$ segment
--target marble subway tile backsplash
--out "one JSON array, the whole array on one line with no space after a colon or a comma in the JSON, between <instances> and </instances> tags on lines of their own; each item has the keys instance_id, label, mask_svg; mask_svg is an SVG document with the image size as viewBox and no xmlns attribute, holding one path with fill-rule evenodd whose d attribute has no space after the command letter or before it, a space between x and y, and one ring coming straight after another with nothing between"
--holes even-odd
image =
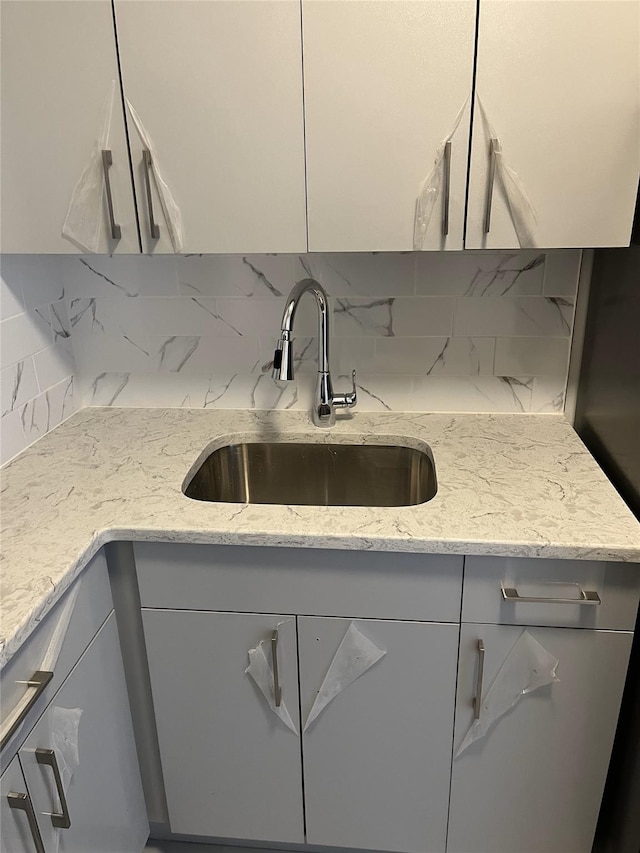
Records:
<instances>
[{"instance_id":1,"label":"marble subway tile backsplash","mask_svg":"<svg viewBox=\"0 0 640 853\"><path fill-rule=\"evenodd\" d=\"M0 465L67 418L79 407L80 400L75 379L75 366L60 259L44 256L17 256L3 255L0 261Z\"/></svg>"},{"instance_id":2,"label":"marble subway tile backsplash","mask_svg":"<svg viewBox=\"0 0 640 853\"><path fill-rule=\"evenodd\" d=\"M1 462L6 461L83 405L182 406L217 408L310 408L316 370L317 318L312 298L303 299L295 322L297 382L275 384L270 377L271 361L286 295L297 279L315 276L330 294L333 311L332 364L336 389L348 388L352 367L358 370L359 410L562 412L581 252L575 250L552 251L221 256L1 256L0 322Z\"/></svg>"},{"instance_id":3,"label":"marble subway tile backsplash","mask_svg":"<svg viewBox=\"0 0 640 853\"><path fill-rule=\"evenodd\" d=\"M361 410L562 412L575 298L581 257L579 250L494 252L224 256L92 256L58 258L83 403L87 405L184 406L219 408L309 408L315 376L317 319L312 298L304 297L295 324L298 379L293 383L274 383L270 377L271 358L286 296L296 280L309 276L319 279L329 293L333 308L332 367L336 388L347 387L351 368L357 368Z\"/></svg>"}]
</instances>

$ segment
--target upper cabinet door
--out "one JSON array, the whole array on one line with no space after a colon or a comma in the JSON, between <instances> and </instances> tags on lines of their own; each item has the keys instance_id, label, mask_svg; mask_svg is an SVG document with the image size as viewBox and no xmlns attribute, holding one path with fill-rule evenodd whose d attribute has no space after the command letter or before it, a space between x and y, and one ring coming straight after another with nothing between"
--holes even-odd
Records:
<instances>
[{"instance_id":1,"label":"upper cabinet door","mask_svg":"<svg viewBox=\"0 0 640 853\"><path fill-rule=\"evenodd\" d=\"M481 0L480 9L476 90L466 248L517 248L518 240L498 168L495 175L489 233L484 232L490 172L490 137L498 138L504 164L516 172L536 214L535 244L541 247L625 246L629 243L640 163L640 7L637 2L556 0Z\"/></svg>"},{"instance_id":2,"label":"upper cabinet door","mask_svg":"<svg viewBox=\"0 0 640 853\"><path fill-rule=\"evenodd\" d=\"M151 144L155 168L166 182L181 215L184 234L183 252L298 252L306 249L300 0L173 0L151 3L146 0L116 0L115 5L124 93L138 114L145 139ZM150 181L153 216L159 230L152 237L143 140L133 121L128 121L144 252L174 252L158 189L157 172Z\"/></svg>"},{"instance_id":3,"label":"upper cabinet door","mask_svg":"<svg viewBox=\"0 0 640 853\"><path fill-rule=\"evenodd\" d=\"M441 161L436 177L442 182L421 249L462 249L475 26L475 1L461 0L302 0L305 95L309 251L402 251L414 249L414 217L419 187L432 171L439 147L457 128L451 139L449 192L445 189L446 160ZM448 206L448 230L443 227Z\"/></svg>"},{"instance_id":4,"label":"upper cabinet door","mask_svg":"<svg viewBox=\"0 0 640 853\"><path fill-rule=\"evenodd\" d=\"M109 101L114 94L108 145L113 161L108 171L112 194L114 219L121 229L121 239L112 239L101 167L95 176L98 183L98 211L94 211L98 252L139 252L139 246L118 80L118 70L110 0L79 2L56 0L4 0L1 4L1 98L2 102L1 159L2 183L0 244L4 253L73 253L81 250L61 235L71 196L89 161L102 131Z\"/></svg>"}]
</instances>

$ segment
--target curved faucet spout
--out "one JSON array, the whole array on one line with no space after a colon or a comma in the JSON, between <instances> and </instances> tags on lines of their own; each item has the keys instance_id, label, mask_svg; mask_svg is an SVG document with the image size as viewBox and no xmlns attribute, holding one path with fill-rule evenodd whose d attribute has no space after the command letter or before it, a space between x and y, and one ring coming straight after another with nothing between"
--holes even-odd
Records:
<instances>
[{"instance_id":1,"label":"curved faucet spout","mask_svg":"<svg viewBox=\"0 0 640 853\"><path fill-rule=\"evenodd\" d=\"M295 315L301 298L305 293L310 293L314 296L318 310L318 371L329 372L329 321L328 298L324 288L315 279L307 278L297 283L290 292L283 314L281 328L284 338L284 333L292 334Z\"/></svg>"},{"instance_id":2,"label":"curved faucet spout","mask_svg":"<svg viewBox=\"0 0 640 853\"><path fill-rule=\"evenodd\" d=\"M297 283L290 292L284 309L281 326L281 335L275 350L273 364L273 378L277 380L292 380L294 376L294 362L292 350L292 337L294 320L300 300L304 294L310 293L314 296L318 312L318 379L316 399L313 412L313 421L318 426L327 427L335 425L335 407L355 407L357 399L355 379L355 370L353 374L353 388L350 393L334 395L332 387L329 365L329 314L328 297L322 285L314 279L306 278Z\"/></svg>"}]
</instances>

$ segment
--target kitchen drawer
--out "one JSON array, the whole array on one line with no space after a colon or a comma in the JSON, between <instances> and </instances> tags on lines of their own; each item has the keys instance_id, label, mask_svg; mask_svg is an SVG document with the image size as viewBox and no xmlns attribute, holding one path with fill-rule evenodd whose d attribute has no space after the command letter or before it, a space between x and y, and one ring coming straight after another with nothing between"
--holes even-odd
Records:
<instances>
[{"instance_id":1,"label":"kitchen drawer","mask_svg":"<svg viewBox=\"0 0 640 853\"><path fill-rule=\"evenodd\" d=\"M0 712L3 725L26 701L28 695L33 695L33 689L22 683L32 678L37 671L49 670L54 673L47 685L26 715L22 723L7 743L2 753L2 768L6 766L22 741L100 628L113 608L105 555L101 550L90 562L80 576L46 616L1 672Z\"/></svg>"},{"instance_id":2,"label":"kitchen drawer","mask_svg":"<svg viewBox=\"0 0 640 853\"><path fill-rule=\"evenodd\" d=\"M617 630L634 630L640 592L640 565L632 564L544 559L479 557L466 557L463 604L463 621L480 623L591 628ZM582 593L595 593L600 602L595 604L504 600L503 587L507 590L515 590L520 597L551 599L577 599Z\"/></svg>"},{"instance_id":3,"label":"kitchen drawer","mask_svg":"<svg viewBox=\"0 0 640 853\"><path fill-rule=\"evenodd\" d=\"M292 548L139 543L134 546L142 607L154 608L277 613L418 621L459 622L463 558L455 556Z\"/></svg>"}]
</instances>

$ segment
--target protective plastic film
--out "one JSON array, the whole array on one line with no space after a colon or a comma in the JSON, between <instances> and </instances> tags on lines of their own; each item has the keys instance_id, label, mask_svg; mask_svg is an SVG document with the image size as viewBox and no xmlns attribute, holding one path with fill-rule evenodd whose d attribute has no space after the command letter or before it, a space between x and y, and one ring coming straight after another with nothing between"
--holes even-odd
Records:
<instances>
[{"instance_id":1,"label":"protective plastic film","mask_svg":"<svg viewBox=\"0 0 640 853\"><path fill-rule=\"evenodd\" d=\"M81 580L78 580L68 592L63 606L59 614L55 627L43 656L39 669L46 672L53 672L63 645L80 590ZM9 731L16 721L24 712L24 699L17 703L13 710L2 722L2 732ZM24 725L24 720L16 729L11 736L11 740L21 731Z\"/></svg>"},{"instance_id":2,"label":"protective plastic film","mask_svg":"<svg viewBox=\"0 0 640 853\"><path fill-rule=\"evenodd\" d=\"M451 131L441 142L436 150L434 165L432 169L420 186L417 197L415 211L413 248L418 251L422 250L428 228L435 206L440 194L444 176L444 156L447 143L452 140L460 124L469 99L467 99L457 114Z\"/></svg>"},{"instance_id":3,"label":"protective plastic film","mask_svg":"<svg viewBox=\"0 0 640 853\"><path fill-rule=\"evenodd\" d=\"M560 681L556 673L559 661L544 648L526 629L512 647L481 704L479 719L474 721L456 754L456 759L475 741L485 736L491 727L526 695L546 685Z\"/></svg>"},{"instance_id":4,"label":"protective plastic film","mask_svg":"<svg viewBox=\"0 0 640 853\"><path fill-rule=\"evenodd\" d=\"M477 96L478 111L482 121L487 147L492 139L499 141L494 154L495 158L497 182L504 192L512 222L521 248L536 248L537 244L535 236L536 222L536 214L523 183L518 175L507 163L500 139L490 122L481 99Z\"/></svg>"},{"instance_id":5,"label":"protective plastic film","mask_svg":"<svg viewBox=\"0 0 640 853\"><path fill-rule=\"evenodd\" d=\"M100 248L100 236L102 232L104 211L103 199L105 191L102 158L102 150L109 149L109 139L113 109L115 100L116 83L112 80L110 92L106 98L101 131L93 146L87 163L73 191L62 229L62 237L68 240L84 253L97 253Z\"/></svg>"},{"instance_id":6,"label":"protective plastic film","mask_svg":"<svg viewBox=\"0 0 640 853\"><path fill-rule=\"evenodd\" d=\"M355 623L352 621L333 658L304 725L305 732L328 704L342 691L370 668L387 653L376 645L359 630Z\"/></svg>"},{"instance_id":7,"label":"protective plastic film","mask_svg":"<svg viewBox=\"0 0 640 853\"><path fill-rule=\"evenodd\" d=\"M152 141L137 112L129 100L125 98L127 108L135 128L142 143L151 153L151 174L158 193L163 214L174 252L179 253L183 252L184 241L182 219L181 212L166 181L163 177L160 168L157 153Z\"/></svg>"},{"instance_id":8,"label":"protective plastic film","mask_svg":"<svg viewBox=\"0 0 640 853\"><path fill-rule=\"evenodd\" d=\"M83 709L79 708L68 709L63 707L53 707L50 713L50 743L55 752L57 762L60 772L61 782L64 793L68 794L70 784L74 773L80 763L79 748L79 728ZM53 853L58 853L60 841L60 833L65 830L59 830L54 832L52 836L53 846ZM51 801L56 803L56 797Z\"/></svg>"},{"instance_id":9,"label":"protective plastic film","mask_svg":"<svg viewBox=\"0 0 640 853\"><path fill-rule=\"evenodd\" d=\"M264 649L264 641L261 641L258 646L249 650L249 665L244 672L252 678L264 696L271 710L295 735L299 734L283 699L277 707L276 702L274 684L274 674ZM279 623L278 627L283 623Z\"/></svg>"}]
</instances>

